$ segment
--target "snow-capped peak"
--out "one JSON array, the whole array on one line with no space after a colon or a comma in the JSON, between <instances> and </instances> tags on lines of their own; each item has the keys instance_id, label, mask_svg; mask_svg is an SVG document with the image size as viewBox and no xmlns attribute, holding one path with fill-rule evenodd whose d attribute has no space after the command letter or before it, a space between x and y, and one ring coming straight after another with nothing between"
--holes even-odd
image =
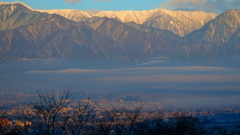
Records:
<instances>
[{"instance_id":1,"label":"snow-capped peak","mask_svg":"<svg viewBox=\"0 0 240 135\"><path fill-rule=\"evenodd\" d=\"M92 16L91 14L85 11L78 10L74 9L55 9L51 10L36 10L36 11L49 13L50 14L57 14L69 19L77 22L81 21L84 18L91 18Z\"/></svg>"},{"instance_id":2,"label":"snow-capped peak","mask_svg":"<svg viewBox=\"0 0 240 135\"><path fill-rule=\"evenodd\" d=\"M0 5L11 4L20 4L31 10L35 10L33 8L22 2L14 1L16 2L0 2Z\"/></svg>"},{"instance_id":3,"label":"snow-capped peak","mask_svg":"<svg viewBox=\"0 0 240 135\"><path fill-rule=\"evenodd\" d=\"M139 24L142 24L149 18L158 10L156 9L152 10L150 10L136 11L129 10L123 11L101 11L94 15L94 16L103 17L113 18L121 20L123 22L130 22L132 21Z\"/></svg>"},{"instance_id":4,"label":"snow-capped peak","mask_svg":"<svg viewBox=\"0 0 240 135\"><path fill-rule=\"evenodd\" d=\"M102 11L94 15L94 16L103 17L115 18L120 20L123 22L130 22L132 21L139 24L142 24L150 18L157 15L158 14L159 16L163 14L166 14L173 17L181 20L187 17L193 19L193 20L198 22L202 25L203 25L210 20L216 17L218 15L215 13L211 13L200 11L193 11L195 12L187 11L175 11L163 9L153 9L155 10L151 10L145 11L147 10L141 11L133 11L129 10L125 11Z\"/></svg>"}]
</instances>

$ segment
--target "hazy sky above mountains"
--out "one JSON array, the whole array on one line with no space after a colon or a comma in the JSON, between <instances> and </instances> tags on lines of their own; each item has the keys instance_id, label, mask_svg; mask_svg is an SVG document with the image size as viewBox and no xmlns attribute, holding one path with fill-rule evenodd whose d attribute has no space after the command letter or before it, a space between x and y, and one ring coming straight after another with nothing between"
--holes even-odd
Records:
<instances>
[{"instance_id":1,"label":"hazy sky above mountains","mask_svg":"<svg viewBox=\"0 0 240 135\"><path fill-rule=\"evenodd\" d=\"M91 9L104 10L106 11L111 10L115 11L128 10L148 10L152 9L161 8L173 10L188 10L193 11L197 10L208 11L212 11L218 13L220 13L225 11L229 9L240 9L240 0L19 0L19 2L23 2L35 9L73 9L84 10ZM5 2L14 2L14 0L2 0Z\"/></svg>"}]
</instances>

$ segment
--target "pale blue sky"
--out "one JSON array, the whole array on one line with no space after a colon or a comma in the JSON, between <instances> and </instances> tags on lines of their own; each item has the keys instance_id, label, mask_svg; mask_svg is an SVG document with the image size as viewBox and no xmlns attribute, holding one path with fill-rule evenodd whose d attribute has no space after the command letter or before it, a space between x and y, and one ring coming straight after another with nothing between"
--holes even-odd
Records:
<instances>
[{"instance_id":1,"label":"pale blue sky","mask_svg":"<svg viewBox=\"0 0 240 135\"><path fill-rule=\"evenodd\" d=\"M19 2L23 2L35 9L73 9L84 10L89 9L108 10L115 10L119 11L124 10L146 10L155 9L159 7L159 4L168 0L111 0L113 1L108 0L102 1L98 0L82 0L81 2L77 3L71 3L71 4L65 0L18 0ZM5 2L12 2L16 0L14 0L2 0ZM70 1L81 1L79 0L67 0Z\"/></svg>"},{"instance_id":2,"label":"pale blue sky","mask_svg":"<svg viewBox=\"0 0 240 135\"><path fill-rule=\"evenodd\" d=\"M111 10L115 11L128 10L148 10L152 9L161 8L173 10L188 10L192 11L197 10L207 11L211 11L219 13L226 11L228 9L240 9L240 0L18 0L19 2L23 2L35 9L73 9L84 10L91 9L104 10L108 11ZM8 2L12 2L15 0L3 0L1 1Z\"/></svg>"}]
</instances>

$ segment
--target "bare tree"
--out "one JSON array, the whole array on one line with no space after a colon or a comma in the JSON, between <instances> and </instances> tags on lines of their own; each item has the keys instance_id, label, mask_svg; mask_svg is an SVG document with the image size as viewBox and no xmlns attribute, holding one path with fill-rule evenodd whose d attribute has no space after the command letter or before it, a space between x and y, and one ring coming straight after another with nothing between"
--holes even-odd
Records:
<instances>
[{"instance_id":1,"label":"bare tree","mask_svg":"<svg viewBox=\"0 0 240 135\"><path fill-rule=\"evenodd\" d=\"M106 135L110 134L113 130L112 123L105 117L101 118L97 118L95 117L91 122L92 124L88 126L88 134L91 135Z\"/></svg>"},{"instance_id":2,"label":"bare tree","mask_svg":"<svg viewBox=\"0 0 240 135\"><path fill-rule=\"evenodd\" d=\"M61 100L57 100L55 97L48 94L40 94L38 91L39 99L32 104L32 107L35 111L36 114L34 116L32 121L33 123L35 133L38 134L52 135L57 134L61 135L62 134L65 132L64 127L66 126L62 120L64 119L65 115L61 113L61 110L65 107L66 107L70 104L72 100L70 91L71 89L71 88L66 91L65 90L63 94L60 99Z\"/></svg>"},{"instance_id":3,"label":"bare tree","mask_svg":"<svg viewBox=\"0 0 240 135\"><path fill-rule=\"evenodd\" d=\"M128 130L127 135L131 135L132 131L133 133L134 125L141 120L139 119L140 115L140 112L143 106L142 105L137 107L133 110L133 111L125 109L123 109L124 112L127 120L128 122L129 129Z\"/></svg>"},{"instance_id":4,"label":"bare tree","mask_svg":"<svg viewBox=\"0 0 240 135\"><path fill-rule=\"evenodd\" d=\"M0 135L17 135L21 133L22 133L23 129L22 127L17 125L13 126L12 122L8 120L10 117L10 115L8 113L10 112L6 111L1 111L0 114Z\"/></svg>"},{"instance_id":5,"label":"bare tree","mask_svg":"<svg viewBox=\"0 0 240 135\"><path fill-rule=\"evenodd\" d=\"M92 109L90 107L89 102L90 104L90 99L88 99L88 101L86 103L82 102L78 103L78 104L74 110L73 110L71 114L65 114L66 116L60 121L63 121L65 126L63 126L64 130L67 131L68 134L75 135L80 135L80 134L85 132L84 129L87 124L94 119L95 115L92 114Z\"/></svg>"},{"instance_id":6,"label":"bare tree","mask_svg":"<svg viewBox=\"0 0 240 135\"><path fill-rule=\"evenodd\" d=\"M208 122L208 121L205 117L201 122L199 118L191 116L187 116L183 114L175 114L170 120L168 124L169 124L167 130L171 132L166 133L169 134L173 134L173 133L177 135L205 135L209 129L207 129L206 125Z\"/></svg>"},{"instance_id":7,"label":"bare tree","mask_svg":"<svg viewBox=\"0 0 240 135\"><path fill-rule=\"evenodd\" d=\"M34 102L30 103L24 110L18 108L17 118L21 126L17 125L13 127L19 130L20 133L25 134L53 135L60 135L64 134L78 135L82 133L85 125L95 117L91 114L92 110L90 106L90 99L86 102L78 102L77 106L76 106L71 110L66 110L66 108L70 106L73 100L71 92L71 87L62 93L59 99L49 94L42 94L38 92L39 99Z\"/></svg>"},{"instance_id":8,"label":"bare tree","mask_svg":"<svg viewBox=\"0 0 240 135\"><path fill-rule=\"evenodd\" d=\"M129 135L133 133L135 123L137 123L139 119L140 115L140 112L142 108L142 106L137 106L133 111L125 109L125 108L118 109L114 107L112 109L103 111L103 115L104 119L100 119L102 120L98 121L99 123L100 124L98 129L102 129L104 132L104 133L108 132L112 132L111 131L118 135Z\"/></svg>"},{"instance_id":9,"label":"bare tree","mask_svg":"<svg viewBox=\"0 0 240 135\"><path fill-rule=\"evenodd\" d=\"M163 119L164 115L164 113L160 111L159 111L155 113L155 116L148 118L143 119L134 124L134 134L139 135L151 135L162 134L164 133L163 130L167 124L165 122Z\"/></svg>"}]
</instances>

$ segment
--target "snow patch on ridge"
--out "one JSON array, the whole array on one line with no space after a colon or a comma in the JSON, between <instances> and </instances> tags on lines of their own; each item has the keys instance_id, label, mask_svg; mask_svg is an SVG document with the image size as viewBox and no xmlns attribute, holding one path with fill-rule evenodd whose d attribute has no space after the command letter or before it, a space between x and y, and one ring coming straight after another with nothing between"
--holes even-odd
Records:
<instances>
[{"instance_id":1,"label":"snow patch on ridge","mask_svg":"<svg viewBox=\"0 0 240 135\"><path fill-rule=\"evenodd\" d=\"M178 19L178 20L182 20L187 19L185 18L191 19L203 25L207 22L215 18L218 14L212 12L196 11L175 11L163 9L153 9L155 10L151 10L145 11L147 10L141 11L133 11L129 10L125 11L102 11L94 15L95 16L101 17L116 18L122 21L123 22L130 22L132 21L139 24L142 24L150 18L155 15L155 17L157 13L159 16L164 13L168 15Z\"/></svg>"},{"instance_id":2,"label":"snow patch on ridge","mask_svg":"<svg viewBox=\"0 0 240 135\"><path fill-rule=\"evenodd\" d=\"M86 18L91 18L92 16L91 14L85 11L78 10L74 9L55 9L51 10L37 10L35 11L41 12L45 12L51 14L57 14L69 19L77 22L80 21L81 21L81 19L85 17Z\"/></svg>"},{"instance_id":3,"label":"snow patch on ridge","mask_svg":"<svg viewBox=\"0 0 240 135\"><path fill-rule=\"evenodd\" d=\"M22 2L14 1L16 2L0 2L0 5L11 4L21 4L27 8L31 10L35 10L33 8Z\"/></svg>"}]
</instances>

